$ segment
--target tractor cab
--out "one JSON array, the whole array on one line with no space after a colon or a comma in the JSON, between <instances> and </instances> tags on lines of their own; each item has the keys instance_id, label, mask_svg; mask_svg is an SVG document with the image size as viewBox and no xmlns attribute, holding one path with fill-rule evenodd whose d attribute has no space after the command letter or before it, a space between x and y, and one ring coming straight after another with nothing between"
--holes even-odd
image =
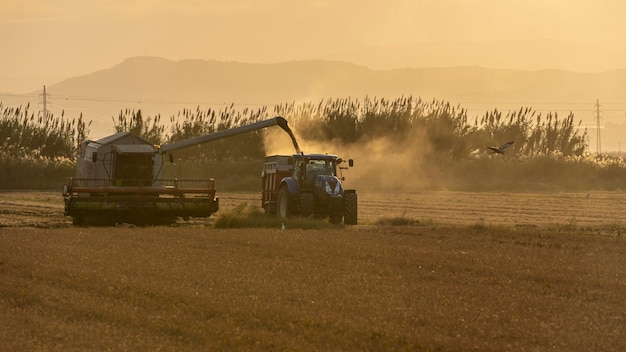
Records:
<instances>
[{"instance_id":1,"label":"tractor cab","mask_svg":"<svg viewBox=\"0 0 626 352\"><path fill-rule=\"evenodd\" d=\"M313 154L311 155L294 155L294 176L302 188L312 188L315 178L320 175L324 176L337 177L337 162L341 160L333 155L321 155Z\"/></svg>"}]
</instances>

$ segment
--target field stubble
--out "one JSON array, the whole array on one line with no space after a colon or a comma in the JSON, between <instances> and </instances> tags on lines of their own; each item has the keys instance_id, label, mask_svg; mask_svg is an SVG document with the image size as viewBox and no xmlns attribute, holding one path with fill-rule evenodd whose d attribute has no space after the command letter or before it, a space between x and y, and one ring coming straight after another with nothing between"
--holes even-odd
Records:
<instances>
[{"instance_id":1,"label":"field stubble","mask_svg":"<svg viewBox=\"0 0 626 352\"><path fill-rule=\"evenodd\" d=\"M463 192L430 191L424 192L389 193L373 193L359 192L359 223L363 225L372 225L382 218L403 217L415 220L423 224L442 225L484 225L488 226L556 228L607 230L619 235L626 219L626 192L531 193ZM35 227L46 228L71 226L71 219L63 216L63 203L60 192L33 192L0 192L0 227ZM256 193L227 193L219 192L221 212L230 210L242 203L260 207L260 195ZM207 220L196 219L188 224L192 226L212 224L216 215ZM180 221L179 225L184 226L186 222Z\"/></svg>"},{"instance_id":2,"label":"field stubble","mask_svg":"<svg viewBox=\"0 0 626 352\"><path fill-rule=\"evenodd\" d=\"M0 321L0 350L30 351L115 350L457 350L588 350L619 351L626 350L626 312L624 308L626 244L622 238L606 231L581 231L581 227L603 226L594 216L604 215L609 224L621 221L625 195L619 193L530 195L438 192L394 195L360 194L360 215L365 225L317 230L288 229L216 229L199 222L173 227L71 227L57 212L63 209L50 194L0 194ZM223 212L243 202L259 201L255 194L223 194L221 202ZM377 218L403 216L419 219L422 226L378 226Z\"/></svg>"},{"instance_id":3,"label":"field stubble","mask_svg":"<svg viewBox=\"0 0 626 352\"><path fill-rule=\"evenodd\" d=\"M359 223L365 225L375 224L379 220L385 218L402 217L415 220L424 225L470 225L539 228L589 231L621 236L621 231L626 225L626 192L528 193L474 192L424 191L424 192L388 193L373 193L359 192ZM243 202L260 206L259 195L254 194L228 193L223 195L222 209L227 210Z\"/></svg>"}]
</instances>

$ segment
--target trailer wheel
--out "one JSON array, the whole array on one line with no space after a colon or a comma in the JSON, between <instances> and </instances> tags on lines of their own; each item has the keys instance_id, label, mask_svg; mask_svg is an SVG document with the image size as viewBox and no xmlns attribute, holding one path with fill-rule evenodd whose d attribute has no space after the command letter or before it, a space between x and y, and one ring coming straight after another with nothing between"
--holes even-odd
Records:
<instances>
[{"instance_id":1,"label":"trailer wheel","mask_svg":"<svg viewBox=\"0 0 626 352\"><path fill-rule=\"evenodd\" d=\"M311 217L314 213L314 197L312 193L302 193L300 196L300 208L301 216L304 217Z\"/></svg>"},{"instance_id":2,"label":"trailer wheel","mask_svg":"<svg viewBox=\"0 0 626 352\"><path fill-rule=\"evenodd\" d=\"M290 210L291 206L289 198L289 192L286 186L282 186L279 191L277 203L277 214L279 218L283 219L287 218L290 214Z\"/></svg>"},{"instance_id":3,"label":"trailer wheel","mask_svg":"<svg viewBox=\"0 0 626 352\"><path fill-rule=\"evenodd\" d=\"M353 192L349 192L344 194L344 224L351 225L356 225L357 223L358 210L357 199L357 194Z\"/></svg>"}]
</instances>

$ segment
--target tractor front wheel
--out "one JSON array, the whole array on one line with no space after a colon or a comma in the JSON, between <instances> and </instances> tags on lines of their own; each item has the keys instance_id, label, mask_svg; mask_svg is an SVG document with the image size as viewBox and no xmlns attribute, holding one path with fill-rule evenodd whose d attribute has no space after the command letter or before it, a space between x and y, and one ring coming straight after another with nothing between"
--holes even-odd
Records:
<instances>
[{"instance_id":1,"label":"tractor front wheel","mask_svg":"<svg viewBox=\"0 0 626 352\"><path fill-rule=\"evenodd\" d=\"M344 224L351 225L356 225L357 223L358 210L357 199L357 194L354 192L349 192L344 194Z\"/></svg>"},{"instance_id":2,"label":"tractor front wheel","mask_svg":"<svg viewBox=\"0 0 626 352\"><path fill-rule=\"evenodd\" d=\"M314 207L314 195L311 193L301 193L300 198L300 212L302 217L309 217L313 216L315 210Z\"/></svg>"}]
</instances>

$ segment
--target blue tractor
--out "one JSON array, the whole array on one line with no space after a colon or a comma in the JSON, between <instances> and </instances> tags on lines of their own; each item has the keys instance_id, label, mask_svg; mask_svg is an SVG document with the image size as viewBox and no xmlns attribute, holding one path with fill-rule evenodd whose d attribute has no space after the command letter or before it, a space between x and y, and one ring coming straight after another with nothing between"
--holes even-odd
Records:
<instances>
[{"instance_id":1,"label":"blue tractor","mask_svg":"<svg viewBox=\"0 0 626 352\"><path fill-rule=\"evenodd\" d=\"M342 183L344 179L338 172L353 166L353 159L347 159L347 166L343 166L346 162L336 155L324 154L302 154L282 155L275 155L266 157L262 178L263 187L262 198L262 206L267 214L274 214L281 218L286 218L293 215L308 217L329 218L330 222L352 225L357 224L358 209L356 191L344 189Z\"/></svg>"}]
</instances>

